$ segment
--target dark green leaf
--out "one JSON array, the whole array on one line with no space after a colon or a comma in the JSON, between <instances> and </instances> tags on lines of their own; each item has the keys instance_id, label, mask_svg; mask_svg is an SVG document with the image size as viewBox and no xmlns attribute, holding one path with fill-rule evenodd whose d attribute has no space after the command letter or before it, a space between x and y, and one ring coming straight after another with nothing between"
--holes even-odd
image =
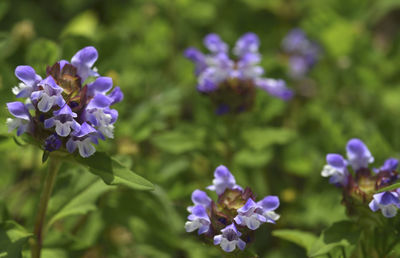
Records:
<instances>
[{"instance_id":1,"label":"dark green leaf","mask_svg":"<svg viewBox=\"0 0 400 258\"><path fill-rule=\"evenodd\" d=\"M302 247L308 252L312 246L318 238L313 234L308 232L297 230L287 230L283 229L281 230L274 230L272 233L273 236L292 242Z\"/></svg>"},{"instance_id":2,"label":"dark green leaf","mask_svg":"<svg viewBox=\"0 0 400 258\"><path fill-rule=\"evenodd\" d=\"M79 156L75 156L75 161L83 165L88 168L90 172L101 177L106 184L113 185L124 185L133 189L140 190L153 190L153 184L149 182L149 181L138 175L129 169L123 166L117 161L106 154L102 152L96 152L95 154L87 158L83 158Z\"/></svg>"},{"instance_id":3,"label":"dark green leaf","mask_svg":"<svg viewBox=\"0 0 400 258\"><path fill-rule=\"evenodd\" d=\"M0 257L4 257L15 258L22 257L21 252L28 239L32 234L28 232L21 226L17 223L13 221L7 221L0 224Z\"/></svg>"},{"instance_id":4,"label":"dark green leaf","mask_svg":"<svg viewBox=\"0 0 400 258\"><path fill-rule=\"evenodd\" d=\"M400 188L400 183L396 183L394 184L393 184L389 186L382 188L377 191L378 193L382 192L396 190L394 189Z\"/></svg>"}]
</instances>

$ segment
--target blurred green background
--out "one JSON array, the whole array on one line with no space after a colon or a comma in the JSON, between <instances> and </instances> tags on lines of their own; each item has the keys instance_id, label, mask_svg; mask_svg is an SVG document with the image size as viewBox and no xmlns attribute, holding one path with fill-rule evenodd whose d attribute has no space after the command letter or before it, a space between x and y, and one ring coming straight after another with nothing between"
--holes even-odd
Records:
<instances>
[{"instance_id":1,"label":"blurred green background","mask_svg":"<svg viewBox=\"0 0 400 258\"><path fill-rule=\"evenodd\" d=\"M211 184L214 169L222 163L228 167L242 186L250 186L259 198L268 195L277 195L281 198L280 219L276 225L264 225L256 232L256 241L249 247L261 257L305 257L305 251L295 245L272 236L272 230L294 228L319 234L323 228L345 217L344 208L340 205L341 192L320 176L326 153L344 153L347 140L355 136L366 142L375 158L377 167L388 157L399 158L400 142L400 74L400 2L396 0L268 0L116 0L112 1L78 0L0 0L0 99L2 108L0 112L0 132L6 133L5 119L9 116L4 103L15 100L10 89L18 83L13 71L17 65L30 64L43 76L47 66L60 59L70 59L75 52L85 46L92 45L99 50L99 58L96 65L100 73L113 78L114 84L120 86L125 95L124 101L116 106L121 116L116 124L115 139L102 142L98 148L115 156L134 171L157 185L154 192L142 192L106 186L81 168L68 164L62 167L49 209L49 214L71 204L77 212L73 216L55 221L46 236L44 257L159 257L221 257L219 249L202 244L194 233L188 234L184 229L191 192L195 189L202 189ZM286 79L288 86L298 92L293 100L285 103L259 90L253 111L235 116L216 116L211 102L197 92L193 64L183 57L185 47L196 46L203 50L202 39L207 33L216 32L232 46L238 37L248 31L257 33L261 41L262 64L268 77ZM42 178L45 170L41 165L41 153L36 147L19 147L11 138L0 141L0 221L13 219L31 231ZM288 31L296 27L302 28L323 50L320 60L303 81L291 81L288 76L288 57L282 52L281 41Z\"/></svg>"}]
</instances>

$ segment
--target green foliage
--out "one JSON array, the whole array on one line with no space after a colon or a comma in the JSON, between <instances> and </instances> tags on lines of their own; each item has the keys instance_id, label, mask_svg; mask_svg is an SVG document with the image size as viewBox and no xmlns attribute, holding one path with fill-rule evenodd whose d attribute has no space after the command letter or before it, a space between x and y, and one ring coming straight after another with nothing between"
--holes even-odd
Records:
<instances>
[{"instance_id":1,"label":"green foliage","mask_svg":"<svg viewBox=\"0 0 400 258\"><path fill-rule=\"evenodd\" d=\"M5 257L14 258L22 257L21 252L24 246L27 242L28 238L33 235L20 225L14 221L5 221L0 224L0 257Z\"/></svg>"},{"instance_id":2,"label":"green foliage","mask_svg":"<svg viewBox=\"0 0 400 258\"><path fill-rule=\"evenodd\" d=\"M125 167L116 160L112 158L106 154L101 152L96 152L95 154L87 158L83 158L77 155L75 157L75 161L84 166L87 167L90 172L101 177L106 184L112 185L116 185L120 184L129 187L133 189L142 190L152 190L153 186L150 182L135 173L129 169Z\"/></svg>"},{"instance_id":3,"label":"green foliage","mask_svg":"<svg viewBox=\"0 0 400 258\"><path fill-rule=\"evenodd\" d=\"M320 176L327 152L345 154L344 146L349 138L357 137L366 142L375 158L374 167L379 167L387 157L399 158L400 98L400 40L398 15L399 3L395 0L303 0L243 0L239 1L223 0L118 0L114 1L74 0L51 1L1 0L0 9L0 122L9 117L4 103L16 100L10 89L19 83L13 72L17 65L29 64L43 76L47 66L59 59L69 60L76 51L91 44L99 50L99 58L95 65L101 74L112 77L115 85L120 86L125 96L124 101L115 106L120 115L115 126L115 138L99 142L97 154L89 159L75 158L61 167L47 214L43 257L221 257L219 250L200 241L195 234L185 233L184 226L193 189L202 189L211 184L214 169L221 164L228 166L235 176L238 184L251 187L260 199L266 195L279 195L282 204L277 211L282 217L276 224L262 225L249 246L249 251L263 257L281 258L292 257L350 257L364 233L354 224L346 220L345 208L341 203L341 192ZM197 92L193 64L183 57L185 47L194 46L204 50L202 40L207 33L216 32L232 47L238 36L249 31L258 33L261 43L262 64L268 78L283 78L297 93L291 102L282 102L259 90L252 110L236 116L217 116L208 98ZM29 256L27 240L33 230L34 219L45 168L41 163L42 151L19 138L14 142L4 123L0 123L0 221L1 225L0 256L9 251L17 257L22 249L24 255ZM293 80L287 75L289 58L281 50L281 39L293 27L300 27L321 46L321 57L304 80ZM398 245L393 252L394 257L399 256ZM379 242L372 238L371 246ZM373 220L382 215L374 213Z\"/></svg>"}]
</instances>

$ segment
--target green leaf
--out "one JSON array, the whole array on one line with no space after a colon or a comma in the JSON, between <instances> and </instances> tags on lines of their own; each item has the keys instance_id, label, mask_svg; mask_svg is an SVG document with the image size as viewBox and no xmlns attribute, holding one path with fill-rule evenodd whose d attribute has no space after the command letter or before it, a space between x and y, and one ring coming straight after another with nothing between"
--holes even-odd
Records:
<instances>
[{"instance_id":1,"label":"green leaf","mask_svg":"<svg viewBox=\"0 0 400 258\"><path fill-rule=\"evenodd\" d=\"M378 193L382 192L396 190L394 189L400 188L400 182L398 183L396 183L386 187L380 189L376 192Z\"/></svg>"},{"instance_id":2,"label":"green leaf","mask_svg":"<svg viewBox=\"0 0 400 258\"><path fill-rule=\"evenodd\" d=\"M32 234L28 232L21 226L17 223L13 221L7 221L0 224L0 257L8 257L13 258L22 257L21 252L28 239Z\"/></svg>"},{"instance_id":3,"label":"green leaf","mask_svg":"<svg viewBox=\"0 0 400 258\"><path fill-rule=\"evenodd\" d=\"M281 128L253 128L243 132L242 135L243 140L252 148L256 150L261 150L274 144L284 144L290 141L294 137L295 133L289 129Z\"/></svg>"},{"instance_id":4,"label":"green leaf","mask_svg":"<svg viewBox=\"0 0 400 258\"><path fill-rule=\"evenodd\" d=\"M111 185L122 185L138 190L151 190L154 188L152 183L120 164L120 163L103 152L96 152L95 154L87 158L83 158L78 155L74 157L75 161L88 168L90 172L102 178L105 183Z\"/></svg>"},{"instance_id":5,"label":"green leaf","mask_svg":"<svg viewBox=\"0 0 400 258\"><path fill-rule=\"evenodd\" d=\"M320 237L313 245L309 251L308 254L309 257L315 257L329 253L338 247L346 248L353 247L357 242L360 236L361 231L357 224L353 222L349 221L341 221L335 223L331 226L323 231Z\"/></svg>"},{"instance_id":6,"label":"green leaf","mask_svg":"<svg viewBox=\"0 0 400 258\"><path fill-rule=\"evenodd\" d=\"M113 188L113 187L106 185L96 176L89 174L82 174L79 169L75 174L72 174L72 181L70 176L67 180L63 180L57 185L71 185L56 192L50 202L49 212L50 218L47 227L49 227L58 220L73 215L82 215L87 213L96 209L95 203L99 197L101 195L105 192Z\"/></svg>"},{"instance_id":7,"label":"green leaf","mask_svg":"<svg viewBox=\"0 0 400 258\"><path fill-rule=\"evenodd\" d=\"M299 230L287 230L284 229L280 230L274 230L272 233L273 236L292 242L302 247L308 252L311 248L314 243L318 238L314 234L307 232Z\"/></svg>"}]
</instances>

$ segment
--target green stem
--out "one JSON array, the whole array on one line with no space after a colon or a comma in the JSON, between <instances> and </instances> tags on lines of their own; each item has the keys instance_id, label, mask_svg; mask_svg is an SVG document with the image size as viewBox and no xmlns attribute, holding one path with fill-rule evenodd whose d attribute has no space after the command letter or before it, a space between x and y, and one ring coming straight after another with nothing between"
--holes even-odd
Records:
<instances>
[{"instance_id":1,"label":"green stem","mask_svg":"<svg viewBox=\"0 0 400 258\"><path fill-rule=\"evenodd\" d=\"M59 170L61 163L59 159L50 156L49 161L48 172L45 179L42 191L40 198L38 210L35 222L34 231L34 240L31 247L31 258L40 258L41 250L44 237L43 232L43 228L48 204L56 179L57 174Z\"/></svg>"}]
</instances>

